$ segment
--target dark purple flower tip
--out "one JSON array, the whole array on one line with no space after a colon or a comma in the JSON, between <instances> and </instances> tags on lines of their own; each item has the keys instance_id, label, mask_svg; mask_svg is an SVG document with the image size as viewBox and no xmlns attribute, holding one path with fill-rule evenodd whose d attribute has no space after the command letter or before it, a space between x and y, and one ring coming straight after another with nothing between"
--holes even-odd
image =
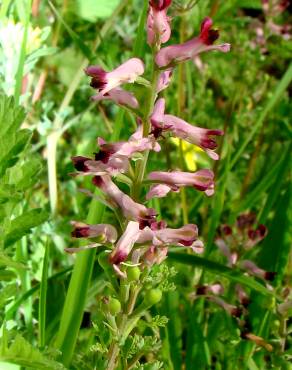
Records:
<instances>
[{"instance_id":1,"label":"dark purple flower tip","mask_svg":"<svg viewBox=\"0 0 292 370\"><path fill-rule=\"evenodd\" d=\"M257 238L257 234L256 230L250 229L248 231L248 236L251 240L255 240Z\"/></svg>"},{"instance_id":2,"label":"dark purple flower tip","mask_svg":"<svg viewBox=\"0 0 292 370\"><path fill-rule=\"evenodd\" d=\"M253 213L246 213L248 214L243 214L237 217L237 225L240 229L244 229L245 227L249 227L253 225L255 221L256 217L257 216Z\"/></svg>"},{"instance_id":3,"label":"dark purple flower tip","mask_svg":"<svg viewBox=\"0 0 292 370\"><path fill-rule=\"evenodd\" d=\"M163 10L167 8L171 5L172 0L150 0L149 3L151 7L158 11L159 11Z\"/></svg>"},{"instance_id":4,"label":"dark purple flower tip","mask_svg":"<svg viewBox=\"0 0 292 370\"><path fill-rule=\"evenodd\" d=\"M71 236L75 238L84 238L88 237L90 232L90 228L85 226L83 227L75 227L73 231L71 232Z\"/></svg>"},{"instance_id":5,"label":"dark purple flower tip","mask_svg":"<svg viewBox=\"0 0 292 370\"><path fill-rule=\"evenodd\" d=\"M74 156L76 157L72 157L71 159L76 170L79 171L86 172L88 171L88 167L85 164L86 161L90 160L90 158L82 156Z\"/></svg>"},{"instance_id":6,"label":"dark purple flower tip","mask_svg":"<svg viewBox=\"0 0 292 370\"><path fill-rule=\"evenodd\" d=\"M93 185L94 185L100 188L104 183L102 177L100 176L94 176L92 180Z\"/></svg>"},{"instance_id":7,"label":"dark purple flower tip","mask_svg":"<svg viewBox=\"0 0 292 370\"><path fill-rule=\"evenodd\" d=\"M109 260L111 264L118 265L126 260L128 255L123 251L119 250L121 251L119 251L112 255L110 255Z\"/></svg>"},{"instance_id":8,"label":"dark purple flower tip","mask_svg":"<svg viewBox=\"0 0 292 370\"><path fill-rule=\"evenodd\" d=\"M109 160L112 154L114 154L114 151L101 150L98 152L94 153L95 157L96 162L97 161L100 161L106 164Z\"/></svg>"},{"instance_id":9,"label":"dark purple flower tip","mask_svg":"<svg viewBox=\"0 0 292 370\"><path fill-rule=\"evenodd\" d=\"M157 224L156 219L157 213L154 209L150 208L147 209L147 214L139 217L139 229L142 230L146 227L148 226L149 227L152 229L152 225L155 224Z\"/></svg>"},{"instance_id":10,"label":"dark purple flower tip","mask_svg":"<svg viewBox=\"0 0 292 370\"><path fill-rule=\"evenodd\" d=\"M212 45L219 37L219 32L217 29L213 29L211 28L213 23L211 19L212 18L206 18L204 19L201 25L201 32L199 37L204 44L208 45Z\"/></svg>"},{"instance_id":11,"label":"dark purple flower tip","mask_svg":"<svg viewBox=\"0 0 292 370\"><path fill-rule=\"evenodd\" d=\"M209 187L211 183L202 184L204 183L200 184L194 184L193 187L198 190L201 191L206 191Z\"/></svg>"},{"instance_id":12,"label":"dark purple flower tip","mask_svg":"<svg viewBox=\"0 0 292 370\"><path fill-rule=\"evenodd\" d=\"M264 276L265 280L272 281L273 281L277 273L275 272L268 272L268 271L264 273Z\"/></svg>"},{"instance_id":13,"label":"dark purple flower tip","mask_svg":"<svg viewBox=\"0 0 292 370\"><path fill-rule=\"evenodd\" d=\"M231 313L232 316L236 317L240 317L242 314L242 309L238 307L236 307L232 309L230 313Z\"/></svg>"},{"instance_id":14,"label":"dark purple flower tip","mask_svg":"<svg viewBox=\"0 0 292 370\"><path fill-rule=\"evenodd\" d=\"M196 290L196 294L199 295L206 295L208 291L207 286L202 285L204 286L198 286Z\"/></svg>"},{"instance_id":15,"label":"dark purple flower tip","mask_svg":"<svg viewBox=\"0 0 292 370\"><path fill-rule=\"evenodd\" d=\"M228 225L223 225L221 229L222 233L227 236L230 235L232 235L232 228Z\"/></svg>"},{"instance_id":16,"label":"dark purple flower tip","mask_svg":"<svg viewBox=\"0 0 292 370\"><path fill-rule=\"evenodd\" d=\"M247 308L251 301L250 300L248 297L243 297L245 298L242 298L240 303L241 303L243 307Z\"/></svg>"},{"instance_id":17,"label":"dark purple flower tip","mask_svg":"<svg viewBox=\"0 0 292 370\"><path fill-rule=\"evenodd\" d=\"M217 144L215 140L211 138L207 137L206 137L202 139L200 143L203 148L210 149L212 150L217 148Z\"/></svg>"},{"instance_id":18,"label":"dark purple flower tip","mask_svg":"<svg viewBox=\"0 0 292 370\"><path fill-rule=\"evenodd\" d=\"M179 243L187 247L192 245L194 242L194 240L186 240L180 239L182 240L178 240L178 244Z\"/></svg>"},{"instance_id":19,"label":"dark purple flower tip","mask_svg":"<svg viewBox=\"0 0 292 370\"><path fill-rule=\"evenodd\" d=\"M268 231L266 226L262 224L260 224L257 229L257 231L259 234L261 238L263 238L267 235L267 231Z\"/></svg>"},{"instance_id":20,"label":"dark purple flower tip","mask_svg":"<svg viewBox=\"0 0 292 370\"><path fill-rule=\"evenodd\" d=\"M167 227L167 223L166 222L162 220L163 221L155 221L151 223L151 230L153 230L154 231L163 229Z\"/></svg>"},{"instance_id":21,"label":"dark purple flower tip","mask_svg":"<svg viewBox=\"0 0 292 370\"><path fill-rule=\"evenodd\" d=\"M89 76L92 77L91 81L90 86L96 89L101 90L105 87L107 83L107 79L106 78L107 72L100 67L96 66L90 66L85 69L85 73Z\"/></svg>"}]
</instances>

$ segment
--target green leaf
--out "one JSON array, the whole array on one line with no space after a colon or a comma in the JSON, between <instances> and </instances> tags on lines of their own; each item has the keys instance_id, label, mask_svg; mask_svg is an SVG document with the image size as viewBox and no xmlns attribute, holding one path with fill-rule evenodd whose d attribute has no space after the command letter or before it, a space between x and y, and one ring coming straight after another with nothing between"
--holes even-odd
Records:
<instances>
[{"instance_id":1,"label":"green leaf","mask_svg":"<svg viewBox=\"0 0 292 370\"><path fill-rule=\"evenodd\" d=\"M29 343L21 336L17 335L11 345L7 347L1 343L0 361L16 364L26 367L35 369L52 370L63 370L66 368L61 364L44 356L39 350L35 348Z\"/></svg>"},{"instance_id":2,"label":"green leaf","mask_svg":"<svg viewBox=\"0 0 292 370\"><path fill-rule=\"evenodd\" d=\"M292 196L291 185L282 196L277 201L277 206L275 214L272 220L268 225L268 234L263 243L259 257L259 265L265 269L271 271L276 272L276 283L281 284L284 273L289 260L291 244L291 240L289 240L289 227L291 224L291 212L289 215L289 210L291 210L292 202Z\"/></svg>"},{"instance_id":3,"label":"green leaf","mask_svg":"<svg viewBox=\"0 0 292 370\"><path fill-rule=\"evenodd\" d=\"M42 165L40 156L35 158L30 159L32 160L26 162L20 167L18 176L15 175L15 176L11 182L15 183L16 190L19 191L23 191L29 188L36 183L38 179L38 175L39 175L42 169Z\"/></svg>"},{"instance_id":4,"label":"green leaf","mask_svg":"<svg viewBox=\"0 0 292 370\"><path fill-rule=\"evenodd\" d=\"M239 283L264 295L274 295L267 288L252 278L245 276L242 271L236 269L232 269L223 265L219 263L208 260L208 259L185 253L168 252L168 258L171 260L207 270L208 272L221 275L232 281Z\"/></svg>"},{"instance_id":5,"label":"green leaf","mask_svg":"<svg viewBox=\"0 0 292 370\"><path fill-rule=\"evenodd\" d=\"M30 232L32 228L37 226L48 220L49 214L41 209L33 209L12 220L9 228L5 236L4 242L4 246L7 247L23 237Z\"/></svg>"},{"instance_id":6,"label":"green leaf","mask_svg":"<svg viewBox=\"0 0 292 370\"><path fill-rule=\"evenodd\" d=\"M71 8L76 15L90 22L95 22L99 18L109 18L119 3L119 0L97 0L99 1L93 0L71 0L70 4Z\"/></svg>"},{"instance_id":7,"label":"green leaf","mask_svg":"<svg viewBox=\"0 0 292 370\"><path fill-rule=\"evenodd\" d=\"M11 267L11 268L20 269L25 269L25 266L22 264L13 260L13 259L8 256L2 251L0 251L0 266Z\"/></svg>"}]
</instances>

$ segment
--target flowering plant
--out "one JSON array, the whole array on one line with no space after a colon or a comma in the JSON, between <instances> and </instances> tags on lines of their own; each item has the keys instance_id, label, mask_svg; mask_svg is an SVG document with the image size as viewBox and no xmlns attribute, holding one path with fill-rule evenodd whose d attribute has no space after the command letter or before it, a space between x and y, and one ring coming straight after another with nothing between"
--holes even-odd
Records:
<instances>
[{"instance_id":1,"label":"flowering plant","mask_svg":"<svg viewBox=\"0 0 292 370\"><path fill-rule=\"evenodd\" d=\"M112 71L107 72L99 66L89 66L84 71L91 79L90 86L97 92L91 99L96 102L107 99L133 112L136 119L136 130L127 141L111 143L106 143L101 137L97 141L98 148L93 158L79 156L71 158L79 176L92 176L92 183L101 190L105 201L118 217L119 229L109 224L101 224L91 225L73 221L73 237L94 239L93 243L67 252L83 251L87 248L101 248L105 251L99 253L99 262L110 280L110 295L105 297L103 304L106 308L105 320L111 331L109 349L104 360L108 369L118 368L123 361L127 361L124 348L138 320L145 316L149 308L160 301L163 290L151 276L155 266L159 265L166 258L169 246L186 247L196 253L203 253L203 242L198 237L198 227L194 224L187 224L179 228L170 228L156 210L145 205L145 201L157 197L164 197L171 191L179 191L181 187L190 186L211 196L214 192L214 173L208 169L202 169L195 172L171 171L155 171L147 174L147 162L151 151L159 152L161 148L160 144L165 139L164 134L170 133L170 135L200 147L213 159L218 160L219 156L215 151L217 144L214 137L223 135L223 131L196 127L178 117L165 113L165 99L159 95L170 85L173 71L179 63L192 59L204 51L216 50L226 52L231 48L229 44L214 45L220 33L212 27L213 21L208 17L202 21L200 35L182 44L162 47L171 37L170 19L166 13L171 4L171 0L150 0L147 21L147 42L152 50L152 72L150 80L142 80L145 87L143 92L144 104L131 92L121 86L127 84L139 83L146 67L140 58L130 58ZM128 193L121 190L115 181L122 181L130 187ZM133 364L138 363L141 356L137 355ZM144 185L149 188L147 194L144 193ZM142 290L147 281L147 288Z\"/></svg>"}]
</instances>

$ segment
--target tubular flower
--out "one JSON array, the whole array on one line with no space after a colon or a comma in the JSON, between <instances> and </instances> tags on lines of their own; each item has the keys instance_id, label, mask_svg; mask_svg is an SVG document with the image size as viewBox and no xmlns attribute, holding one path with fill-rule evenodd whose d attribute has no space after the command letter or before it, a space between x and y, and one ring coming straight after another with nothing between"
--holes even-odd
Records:
<instances>
[{"instance_id":1,"label":"tubular flower","mask_svg":"<svg viewBox=\"0 0 292 370\"><path fill-rule=\"evenodd\" d=\"M199 127L194 126L179 118L175 116L171 115L164 115L164 123L166 128L170 127L169 129L175 136L184 140L188 142L196 145L203 149L212 159L217 160L219 159L219 155L213 151L216 149L217 145L216 141L213 138L213 136L221 136L225 133L221 130L213 129L207 129Z\"/></svg>"},{"instance_id":2,"label":"tubular flower","mask_svg":"<svg viewBox=\"0 0 292 370\"><path fill-rule=\"evenodd\" d=\"M210 170L204 169L194 172L194 173L178 171L164 172L158 171L152 172L148 175L148 179L157 182L162 183L170 187L171 190L176 191L181 187L186 186L194 186L197 190L204 191L208 196L214 194L214 173ZM153 188L149 191L153 193Z\"/></svg>"},{"instance_id":3,"label":"tubular flower","mask_svg":"<svg viewBox=\"0 0 292 370\"><path fill-rule=\"evenodd\" d=\"M253 262L249 260L244 260L240 262L240 267L244 269L250 274L260 278L266 280L272 281L274 278L276 273L274 272L269 272L264 270L260 268Z\"/></svg>"},{"instance_id":4,"label":"tubular flower","mask_svg":"<svg viewBox=\"0 0 292 370\"><path fill-rule=\"evenodd\" d=\"M91 100L99 102L99 101L104 100L110 100L119 105L125 106L133 109L137 109L139 106L139 104L134 94L119 87L116 87L109 91L105 94L104 95L98 94L91 97Z\"/></svg>"},{"instance_id":5,"label":"tubular flower","mask_svg":"<svg viewBox=\"0 0 292 370\"><path fill-rule=\"evenodd\" d=\"M219 31L212 28L213 21L209 18L205 18L201 25L201 31L199 36L192 39L182 44L172 45L166 47L161 49L157 54L155 60L157 65L161 68L172 66L178 63L188 60L193 59L199 54L206 51L214 50L218 50L224 52L228 52L230 49L230 44L224 43L225 44L213 45L213 43L219 38Z\"/></svg>"},{"instance_id":6,"label":"tubular flower","mask_svg":"<svg viewBox=\"0 0 292 370\"><path fill-rule=\"evenodd\" d=\"M186 246L191 248L194 252L201 253L203 250L203 245L201 241L197 239L198 237L198 227L194 224L189 224L177 229L167 228L165 223L160 224L158 223L154 223L149 227L147 227L142 230L136 243L146 244L150 244L156 247L163 248L171 245L180 246Z\"/></svg>"},{"instance_id":7,"label":"tubular flower","mask_svg":"<svg viewBox=\"0 0 292 370\"><path fill-rule=\"evenodd\" d=\"M96 95L94 99L97 100L115 88L123 84L128 83L134 83L138 76L144 74L144 64L140 59L136 58L131 58L112 71L111 72L107 72L99 66L90 66L85 69L85 73L92 78L90 85L99 91L99 94Z\"/></svg>"},{"instance_id":8,"label":"tubular flower","mask_svg":"<svg viewBox=\"0 0 292 370\"><path fill-rule=\"evenodd\" d=\"M120 238L117 243L115 248L110 256L110 262L113 264L118 265L122 262L126 260L138 238L141 231L139 228L139 224L138 222L130 221L127 226L125 231Z\"/></svg>"},{"instance_id":9,"label":"tubular flower","mask_svg":"<svg viewBox=\"0 0 292 370\"><path fill-rule=\"evenodd\" d=\"M106 174L115 175L126 172L129 166L129 158L132 158L136 153L150 150L159 151L160 147L154 137L144 138L143 138L138 131L133 134L127 142L119 142L111 144L106 143L102 138L98 138L99 151L95 154L95 158L93 161L91 158L80 156L73 157L72 160L75 168L83 175L102 175Z\"/></svg>"},{"instance_id":10,"label":"tubular flower","mask_svg":"<svg viewBox=\"0 0 292 370\"><path fill-rule=\"evenodd\" d=\"M150 7L149 8L147 22L147 41L150 46L167 42L169 40L171 33L169 22L169 17L167 17L167 9L171 4L171 0L150 0L149 3Z\"/></svg>"},{"instance_id":11,"label":"tubular flower","mask_svg":"<svg viewBox=\"0 0 292 370\"><path fill-rule=\"evenodd\" d=\"M71 223L74 228L72 232L71 233L72 237L79 238L91 238L102 237L104 243L108 242L113 243L116 241L117 237L117 232L115 228L111 225L109 224L101 224L91 225L80 222L72 221Z\"/></svg>"},{"instance_id":12,"label":"tubular flower","mask_svg":"<svg viewBox=\"0 0 292 370\"><path fill-rule=\"evenodd\" d=\"M140 222L140 228L143 228L148 225L155 221L156 213L154 209L148 208L141 204L136 202L129 196L121 191L111 180L110 176L106 175L101 176L95 176L93 179L93 184L98 187L116 204L120 207L124 215L127 219Z\"/></svg>"},{"instance_id":13,"label":"tubular flower","mask_svg":"<svg viewBox=\"0 0 292 370\"><path fill-rule=\"evenodd\" d=\"M108 174L112 175L116 175L119 173L123 173L128 170L129 164L128 158L120 156L121 157L115 156L111 157L106 161L97 160L93 160L90 158L81 156L71 157L75 168L79 173L73 174L74 176L85 175L99 175L97 176Z\"/></svg>"}]
</instances>

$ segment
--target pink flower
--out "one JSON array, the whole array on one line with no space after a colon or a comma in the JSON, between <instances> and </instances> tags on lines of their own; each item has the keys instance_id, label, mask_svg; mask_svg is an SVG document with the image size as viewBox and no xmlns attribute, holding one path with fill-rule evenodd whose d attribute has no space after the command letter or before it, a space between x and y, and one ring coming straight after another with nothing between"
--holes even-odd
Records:
<instances>
[{"instance_id":1,"label":"pink flower","mask_svg":"<svg viewBox=\"0 0 292 370\"><path fill-rule=\"evenodd\" d=\"M214 191L214 174L211 170L203 169L193 173L178 171L164 172L158 171L152 172L148 175L148 179L153 180L151 181L162 183L169 186L172 190L177 191L179 187L186 186L194 186L197 190L204 191L208 195L212 195Z\"/></svg>"},{"instance_id":2,"label":"pink flower","mask_svg":"<svg viewBox=\"0 0 292 370\"><path fill-rule=\"evenodd\" d=\"M147 41L150 46L167 42L169 40L171 33L171 29L169 23L169 19L167 16L167 8L171 5L171 0L150 0L149 3L150 6L149 9L147 21Z\"/></svg>"},{"instance_id":3,"label":"pink flower","mask_svg":"<svg viewBox=\"0 0 292 370\"><path fill-rule=\"evenodd\" d=\"M168 247L161 247L159 248L154 246L150 246L145 253L143 257L144 260L147 265L152 266L155 264L159 264L163 262L167 257L168 249Z\"/></svg>"},{"instance_id":4,"label":"pink flower","mask_svg":"<svg viewBox=\"0 0 292 370\"><path fill-rule=\"evenodd\" d=\"M95 158L93 161L91 158L80 156L73 157L72 160L75 167L82 175L98 175L98 176L106 174L115 175L126 172L129 166L129 159L133 157L136 153L151 150L158 151L161 149L159 144L156 141L154 137L143 138L139 128L138 131L131 136L127 142L119 142L111 144L106 143L102 138L98 138L99 151L95 154Z\"/></svg>"},{"instance_id":5,"label":"pink flower","mask_svg":"<svg viewBox=\"0 0 292 370\"><path fill-rule=\"evenodd\" d=\"M191 125L185 121L177 117L172 115L164 114L165 108L165 99L160 97L157 101L154 107L153 112L150 118L152 128L151 132L155 138L159 137L163 131L169 131L175 136L198 146L202 148L213 159L218 161L219 157L214 151L216 149L217 145L216 141L213 138L213 136L220 136L224 134L222 130L214 129L207 129Z\"/></svg>"},{"instance_id":6,"label":"pink flower","mask_svg":"<svg viewBox=\"0 0 292 370\"><path fill-rule=\"evenodd\" d=\"M156 197L156 198L160 198L164 197L171 191L179 191L179 188L176 189L175 187L164 184L158 184L151 186L150 189L146 195L146 199L149 200Z\"/></svg>"},{"instance_id":7,"label":"pink flower","mask_svg":"<svg viewBox=\"0 0 292 370\"><path fill-rule=\"evenodd\" d=\"M148 208L141 204L135 202L131 197L124 193L112 182L111 178L107 174L102 176L95 176L93 179L93 184L101 189L114 203L120 207L122 211L124 216L129 220L138 221L141 229L155 221L156 213L154 209Z\"/></svg>"},{"instance_id":8,"label":"pink flower","mask_svg":"<svg viewBox=\"0 0 292 370\"><path fill-rule=\"evenodd\" d=\"M242 260L244 261L240 261L240 267L247 271L250 274L262 279L272 281L274 278L276 273L274 272L269 272L264 270L260 268L253 262L249 260Z\"/></svg>"},{"instance_id":9,"label":"pink flower","mask_svg":"<svg viewBox=\"0 0 292 370\"><path fill-rule=\"evenodd\" d=\"M111 100L117 104L120 105L128 107L133 109L137 109L139 106L139 104L136 98L133 93L130 92L118 87L116 87L111 90L105 94L104 95L98 94L91 97L92 100L98 102L102 100Z\"/></svg>"},{"instance_id":10,"label":"pink flower","mask_svg":"<svg viewBox=\"0 0 292 370\"><path fill-rule=\"evenodd\" d=\"M131 58L112 71L111 72L107 72L98 66L90 66L85 69L85 73L89 76L92 77L90 85L99 91L99 95L96 95L95 100L97 100L104 95L115 88L123 84L128 83L134 83L138 76L144 74L144 64L140 59L136 58Z\"/></svg>"},{"instance_id":11,"label":"pink flower","mask_svg":"<svg viewBox=\"0 0 292 370\"><path fill-rule=\"evenodd\" d=\"M164 115L164 122L166 129L170 128L169 129L175 136L198 146L202 148L212 159L217 160L219 159L219 155L213 151L217 146L216 142L213 138L213 136L221 136L225 133L221 130L215 129L207 129L199 127L194 126L179 118L175 116L171 115Z\"/></svg>"},{"instance_id":12,"label":"pink flower","mask_svg":"<svg viewBox=\"0 0 292 370\"><path fill-rule=\"evenodd\" d=\"M126 229L118 241L115 248L111 254L110 257L110 262L113 264L118 265L122 262L126 260L138 238L141 231L139 228L139 224L138 222L130 221L128 224Z\"/></svg>"},{"instance_id":13,"label":"pink flower","mask_svg":"<svg viewBox=\"0 0 292 370\"><path fill-rule=\"evenodd\" d=\"M95 175L99 176L102 175L109 174L114 176L120 173L124 173L128 170L129 164L128 158L120 156L120 157L116 156L110 157L105 161L99 160L92 160L91 158L80 156L75 156L77 157L72 157L72 159L74 166L79 173L71 174L75 176L82 175Z\"/></svg>"},{"instance_id":14,"label":"pink flower","mask_svg":"<svg viewBox=\"0 0 292 370\"><path fill-rule=\"evenodd\" d=\"M74 229L71 233L72 237L79 238L91 238L102 237L102 242L105 243L110 242L108 243L113 243L116 241L117 237L117 232L115 228L111 225L109 224L101 224L91 225L80 222L72 221L71 224L73 225Z\"/></svg>"},{"instance_id":15,"label":"pink flower","mask_svg":"<svg viewBox=\"0 0 292 370\"><path fill-rule=\"evenodd\" d=\"M194 252L201 253L203 250L203 245L201 241L197 240L198 234L198 230L197 226L193 224L189 224L177 229L167 228L165 223L152 223L151 227L147 227L142 230L136 243L146 244L150 244L156 247L164 248L171 245L180 246L186 246L191 248Z\"/></svg>"},{"instance_id":16,"label":"pink flower","mask_svg":"<svg viewBox=\"0 0 292 370\"><path fill-rule=\"evenodd\" d=\"M208 300L213 302L222 307L226 312L232 316L236 317L240 317L242 313L242 310L238 307L230 304L226 302L222 299L218 297L214 296L208 296L207 298Z\"/></svg>"},{"instance_id":17,"label":"pink flower","mask_svg":"<svg viewBox=\"0 0 292 370\"><path fill-rule=\"evenodd\" d=\"M158 93L165 89L169 86L171 79L171 77L173 73L172 69L170 69L162 72L161 73L158 80L156 89Z\"/></svg>"},{"instance_id":18,"label":"pink flower","mask_svg":"<svg viewBox=\"0 0 292 370\"><path fill-rule=\"evenodd\" d=\"M201 25L201 32L199 36L192 39L182 44L168 46L160 50L157 54L155 59L156 63L159 67L168 67L187 60L193 59L199 54L206 51L214 50L218 50L224 52L228 52L230 49L230 44L212 45L218 39L219 35L219 31L211 28L213 21L209 18L205 18Z\"/></svg>"}]
</instances>

